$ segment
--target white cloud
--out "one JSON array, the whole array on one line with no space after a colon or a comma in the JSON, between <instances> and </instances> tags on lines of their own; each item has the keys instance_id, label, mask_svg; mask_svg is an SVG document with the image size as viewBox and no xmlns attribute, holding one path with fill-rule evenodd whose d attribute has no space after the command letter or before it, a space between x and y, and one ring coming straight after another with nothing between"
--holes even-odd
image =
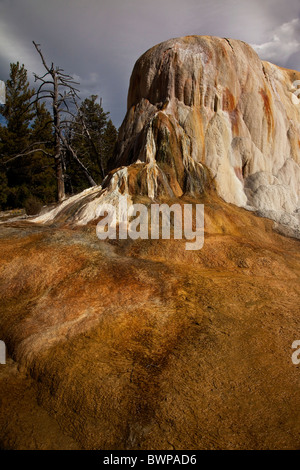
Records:
<instances>
[{"instance_id":1,"label":"white cloud","mask_svg":"<svg viewBox=\"0 0 300 470\"><path fill-rule=\"evenodd\" d=\"M270 40L261 44L252 44L252 46L259 55L261 59L282 64L286 64L292 55L298 52L300 53L300 18L295 18L289 22L283 24L275 29Z\"/></svg>"}]
</instances>

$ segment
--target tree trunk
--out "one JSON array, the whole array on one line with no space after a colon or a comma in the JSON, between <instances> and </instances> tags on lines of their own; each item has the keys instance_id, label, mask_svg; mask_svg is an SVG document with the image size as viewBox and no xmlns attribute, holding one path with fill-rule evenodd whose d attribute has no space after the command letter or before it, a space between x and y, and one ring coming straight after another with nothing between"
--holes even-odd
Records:
<instances>
[{"instance_id":1,"label":"tree trunk","mask_svg":"<svg viewBox=\"0 0 300 470\"><path fill-rule=\"evenodd\" d=\"M55 156L55 169L57 181L57 196L58 202L62 202L65 198L64 176L63 172L63 168L60 155L59 157Z\"/></svg>"},{"instance_id":2,"label":"tree trunk","mask_svg":"<svg viewBox=\"0 0 300 470\"><path fill-rule=\"evenodd\" d=\"M59 133L60 125L60 118L58 106L58 83L57 74L54 70L53 74L54 90L53 110L55 139L55 166L57 182L57 196L58 202L62 202L65 198L65 192L64 175L62 161L62 153L60 137Z\"/></svg>"}]
</instances>

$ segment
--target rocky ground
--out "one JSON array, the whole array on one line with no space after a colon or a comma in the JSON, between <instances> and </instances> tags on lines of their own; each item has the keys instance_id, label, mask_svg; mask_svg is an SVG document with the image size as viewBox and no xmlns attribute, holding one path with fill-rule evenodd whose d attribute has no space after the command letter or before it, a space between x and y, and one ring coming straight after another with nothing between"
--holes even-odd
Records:
<instances>
[{"instance_id":1,"label":"rocky ground","mask_svg":"<svg viewBox=\"0 0 300 470\"><path fill-rule=\"evenodd\" d=\"M8 222L0 226L0 288L1 300L0 337L7 345L9 358L6 365L0 365L0 447L7 449L300 449L299 391L300 369L291 360L293 340L299 339L300 328L299 289L300 260L299 241L273 232L273 222L210 196L205 201L205 244L201 251L186 251L184 240L131 240L102 242L97 239L94 225L79 227L34 224L28 221Z\"/></svg>"}]
</instances>

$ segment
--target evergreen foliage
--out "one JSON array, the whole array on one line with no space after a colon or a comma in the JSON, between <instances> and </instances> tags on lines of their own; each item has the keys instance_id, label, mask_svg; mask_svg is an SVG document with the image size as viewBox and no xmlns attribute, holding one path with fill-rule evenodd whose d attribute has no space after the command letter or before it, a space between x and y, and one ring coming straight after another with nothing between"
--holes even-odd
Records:
<instances>
[{"instance_id":1,"label":"evergreen foliage","mask_svg":"<svg viewBox=\"0 0 300 470\"><path fill-rule=\"evenodd\" d=\"M25 207L28 212L49 203L55 202L57 195L57 182L54 157L55 153L55 145L53 121L53 117L42 100L34 100L35 90L30 87L25 67L18 62L10 65L10 76L6 83L6 104L0 107L0 210L11 209ZM84 100L77 108L71 123L64 127L64 137L72 147L97 184L100 184L107 169L107 162L111 158L117 137L117 131L109 117L109 113L103 110L101 101L97 102L98 97L93 95ZM76 193L88 187L88 182L78 162L71 155L69 149L64 148L64 165L66 192L70 194Z\"/></svg>"}]
</instances>

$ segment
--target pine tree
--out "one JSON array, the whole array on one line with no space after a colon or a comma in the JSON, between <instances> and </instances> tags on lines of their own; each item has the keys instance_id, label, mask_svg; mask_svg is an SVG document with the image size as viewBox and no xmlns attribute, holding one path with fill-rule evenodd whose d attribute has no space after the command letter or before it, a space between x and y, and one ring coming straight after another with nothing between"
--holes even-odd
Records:
<instances>
[{"instance_id":1,"label":"pine tree","mask_svg":"<svg viewBox=\"0 0 300 470\"><path fill-rule=\"evenodd\" d=\"M6 102L2 114L8 124L3 130L5 131L3 140L5 143L4 151L7 157L23 152L25 148L29 145L30 136L31 132L30 127L30 122L32 121L34 114L30 107L30 101L34 93L33 89L29 88L29 83L27 79L27 70L17 62L16 64L10 64L10 77L6 83Z\"/></svg>"},{"instance_id":2,"label":"pine tree","mask_svg":"<svg viewBox=\"0 0 300 470\"><path fill-rule=\"evenodd\" d=\"M0 167L0 209L2 209L6 207L9 191L7 178L4 169ZM0 148L1 150L1 146Z\"/></svg>"},{"instance_id":3,"label":"pine tree","mask_svg":"<svg viewBox=\"0 0 300 470\"><path fill-rule=\"evenodd\" d=\"M102 149L103 163L105 173L107 173L108 161L112 158L116 143L118 136L118 132L116 128L112 122L110 118L108 121L104 132L102 142L103 140L103 151Z\"/></svg>"},{"instance_id":4,"label":"pine tree","mask_svg":"<svg viewBox=\"0 0 300 470\"><path fill-rule=\"evenodd\" d=\"M102 103L97 103L98 95L92 95L85 99L79 108L74 122L69 129L71 143L83 163L87 166L95 181L100 184L105 175L107 162L111 155L117 138L117 131L109 116L109 112L105 112L102 107ZM86 184L82 178L82 175L78 174L70 158L68 158L68 174L72 182L73 189L80 190L86 188Z\"/></svg>"},{"instance_id":5,"label":"pine tree","mask_svg":"<svg viewBox=\"0 0 300 470\"><path fill-rule=\"evenodd\" d=\"M6 203L8 206L15 207L22 205L23 200L30 192L28 188L24 185L24 176L26 172L26 157L14 159L15 155L22 153L29 147L31 133L30 124L34 115L30 107L30 101L34 92L29 86L26 69L18 63L10 65L10 77L6 83L6 103L3 108L2 115L5 119L7 125L0 128L1 151L0 157L1 169L6 168L6 179L9 190L8 191Z\"/></svg>"},{"instance_id":6,"label":"pine tree","mask_svg":"<svg viewBox=\"0 0 300 470\"><path fill-rule=\"evenodd\" d=\"M44 103L38 102L36 108L36 116L31 129L31 135L30 139L33 147L37 147L41 149L27 157L28 167L28 179L27 183L31 189L31 194L38 198L41 202L46 203L54 202L56 198L56 178L53 157L49 156L54 154L53 143L53 137L52 118ZM45 149L45 153L41 151Z\"/></svg>"},{"instance_id":7,"label":"pine tree","mask_svg":"<svg viewBox=\"0 0 300 470\"><path fill-rule=\"evenodd\" d=\"M27 72L23 65L17 64L11 64L10 77L6 84L7 88L7 100L2 112L6 125L0 126L0 208L8 208L23 207L30 198L41 204L54 202L56 193L56 181L53 158L50 157L53 152L53 137L52 118L44 104L38 102L34 108L30 105L34 92L29 86L27 79ZM40 150L34 151L35 147Z\"/></svg>"},{"instance_id":8,"label":"pine tree","mask_svg":"<svg viewBox=\"0 0 300 470\"><path fill-rule=\"evenodd\" d=\"M6 173L6 169L3 160L2 153L3 155L4 144L2 140L2 136L4 131L3 128L4 127L0 122L0 210L6 207L7 200L9 192L8 183ZM0 106L0 111L1 113L1 108L4 106Z\"/></svg>"}]
</instances>

